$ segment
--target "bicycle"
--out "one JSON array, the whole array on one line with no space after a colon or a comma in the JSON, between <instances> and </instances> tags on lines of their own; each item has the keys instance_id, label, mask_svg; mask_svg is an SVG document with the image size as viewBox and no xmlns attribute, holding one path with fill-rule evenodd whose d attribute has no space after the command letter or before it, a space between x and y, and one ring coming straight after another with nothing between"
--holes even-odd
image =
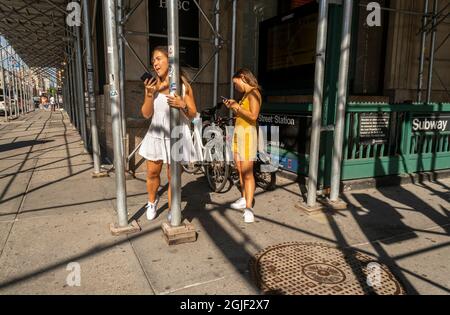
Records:
<instances>
[{"instance_id":1,"label":"bicycle","mask_svg":"<svg viewBox=\"0 0 450 315\"><path fill-rule=\"evenodd\" d=\"M218 193L222 192L225 186L228 181L240 188L239 175L235 163L227 152L227 135L223 136L224 138L222 152L225 152L226 159L223 159L219 154L219 159L208 162L205 166L205 173L210 187L213 191ZM274 190L276 186L276 173L278 170L278 166L273 163L270 155L262 151L257 152L256 160L254 164L254 173L256 185L266 191ZM212 125L220 127L223 133L226 126L233 122L235 118L218 118ZM215 147L210 151L211 155L209 157L214 158L215 154L214 153Z\"/></svg>"},{"instance_id":2,"label":"bicycle","mask_svg":"<svg viewBox=\"0 0 450 315\"><path fill-rule=\"evenodd\" d=\"M202 167L206 157L208 157L209 153L210 152L206 152L206 142L204 138L202 138L201 130L203 130L210 126L214 126L219 123L217 115L217 112L220 108L222 104L218 103L216 106L202 111L199 117L195 118L191 127L192 141L200 159L200 162L195 162L187 163L182 165L183 169L186 173L193 174L197 173L204 168ZM197 124L201 122L202 124L202 128Z\"/></svg>"}]
</instances>

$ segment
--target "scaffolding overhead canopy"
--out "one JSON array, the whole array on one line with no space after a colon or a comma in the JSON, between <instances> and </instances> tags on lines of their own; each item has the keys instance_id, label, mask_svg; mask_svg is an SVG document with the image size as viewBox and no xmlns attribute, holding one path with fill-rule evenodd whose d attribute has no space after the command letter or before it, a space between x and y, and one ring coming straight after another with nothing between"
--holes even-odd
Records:
<instances>
[{"instance_id":1,"label":"scaffolding overhead canopy","mask_svg":"<svg viewBox=\"0 0 450 315\"><path fill-rule=\"evenodd\" d=\"M65 59L65 45L61 45L66 38L66 28L65 21L67 14L66 10L67 0L2 0L0 3L0 34L6 38L25 63L30 67L39 67L62 68L61 64Z\"/></svg>"}]
</instances>

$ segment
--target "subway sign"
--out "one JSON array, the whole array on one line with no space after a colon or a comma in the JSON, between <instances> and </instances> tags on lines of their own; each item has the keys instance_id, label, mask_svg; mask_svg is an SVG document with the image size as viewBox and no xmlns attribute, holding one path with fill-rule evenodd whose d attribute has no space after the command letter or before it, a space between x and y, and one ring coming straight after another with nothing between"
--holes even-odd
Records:
<instances>
[{"instance_id":1,"label":"subway sign","mask_svg":"<svg viewBox=\"0 0 450 315\"><path fill-rule=\"evenodd\" d=\"M450 116L445 116L441 117L414 117L412 123L412 128L413 132L445 132L450 131Z\"/></svg>"}]
</instances>

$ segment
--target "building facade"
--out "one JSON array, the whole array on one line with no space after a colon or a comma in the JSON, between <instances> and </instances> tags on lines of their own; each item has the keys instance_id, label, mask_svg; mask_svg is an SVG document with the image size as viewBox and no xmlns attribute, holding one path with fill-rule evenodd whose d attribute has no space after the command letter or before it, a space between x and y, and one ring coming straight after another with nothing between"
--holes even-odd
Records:
<instances>
[{"instance_id":1,"label":"building facade","mask_svg":"<svg viewBox=\"0 0 450 315\"><path fill-rule=\"evenodd\" d=\"M284 162L284 167L300 174L307 172L308 132L309 124L308 119L311 109L314 66L311 56L315 43L314 1L304 0L238 0L236 68L247 67L259 75L265 93L262 113L267 121L275 114L294 117L299 125L295 128L289 128L288 137L293 143L280 145L287 150ZM368 25L369 10L365 1L355 1L353 25L349 89L349 107L379 104L389 114L395 106L416 103L421 49L421 31L424 6L424 0L379 0L381 25L373 26ZM124 24L125 50L125 106L127 122L128 154L138 145L150 124L140 114L144 88L140 78L146 67L151 68L150 55L152 48L165 42L166 23L164 15L166 0L150 0L146 1L130 0L129 9L140 3ZM192 0L179 0L180 19L181 57L184 68L192 78L197 77L193 85L199 110L214 106L219 100L214 100L214 36L210 23L215 26L214 0L200 0L201 11ZM102 147L107 155L112 158L112 138L110 108L108 102L108 87L106 83L106 51L103 39L104 30L102 1L98 1L94 22L95 27L94 38L96 84L99 128ZM433 103L445 104L450 102L450 43L447 39L450 32L450 24L445 19L437 26L431 99ZM231 61L232 1L221 0L219 14L219 32L223 40L219 50L218 95L230 95ZM327 78L330 91L336 88L341 32L342 6L336 1L331 1L328 33ZM373 158L389 156L395 149L385 149L397 145L388 141L383 149L361 144L362 152L350 147L357 144L347 143L347 149L351 151L349 155L357 160L363 156ZM336 95L330 92L325 110L324 124L333 124ZM428 82L428 69L432 32L426 38L423 86L426 90ZM299 18L299 28L283 25L284 21L298 15L306 18ZM142 172L141 157L137 156L131 160L130 169ZM283 58L284 48L292 50L293 65L284 64ZM439 1L437 11L448 10L444 1ZM383 168L366 177L388 174ZM327 173L327 158L323 158L323 173ZM330 135L324 135L322 144L331 141ZM391 115L389 119L392 128L396 118ZM362 119L349 113L349 120ZM434 9L430 0L429 13ZM391 134L385 137L401 137Z\"/></svg>"}]
</instances>

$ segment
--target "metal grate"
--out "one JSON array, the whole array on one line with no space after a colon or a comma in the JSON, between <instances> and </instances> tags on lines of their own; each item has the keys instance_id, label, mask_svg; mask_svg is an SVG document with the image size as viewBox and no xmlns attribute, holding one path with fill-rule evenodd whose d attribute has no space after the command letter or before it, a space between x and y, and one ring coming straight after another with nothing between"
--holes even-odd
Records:
<instances>
[{"instance_id":1,"label":"metal grate","mask_svg":"<svg viewBox=\"0 0 450 315\"><path fill-rule=\"evenodd\" d=\"M256 255L250 262L250 267L254 277L260 289L266 294L297 295L364 295L368 294L387 295L404 295L405 291L386 266L377 262L372 258L357 251L343 250L322 244L294 242L296 243L286 243L269 247Z\"/></svg>"}]
</instances>

